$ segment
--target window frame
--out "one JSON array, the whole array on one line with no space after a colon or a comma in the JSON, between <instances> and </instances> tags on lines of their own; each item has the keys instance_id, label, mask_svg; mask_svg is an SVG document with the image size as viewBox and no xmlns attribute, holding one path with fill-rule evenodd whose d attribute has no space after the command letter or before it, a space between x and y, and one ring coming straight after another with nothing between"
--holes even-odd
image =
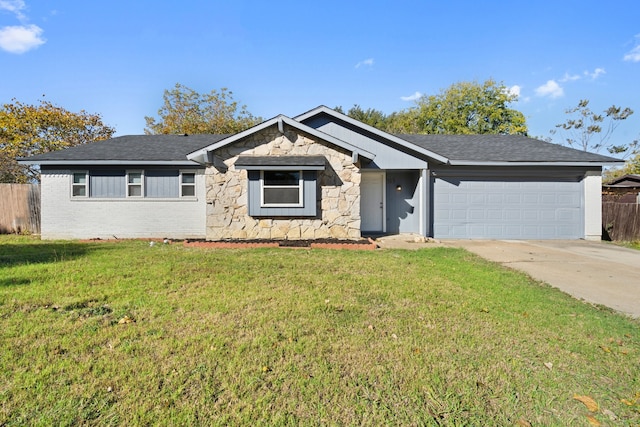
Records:
<instances>
[{"instance_id":1,"label":"window frame","mask_svg":"<svg viewBox=\"0 0 640 427\"><path fill-rule=\"evenodd\" d=\"M88 170L79 170L77 171L72 171L70 179L71 183L71 198L76 199L82 199L89 198L90 194L89 183L90 178L89 175ZM76 195L74 191L76 187L84 187L84 195ZM84 183L76 183L75 180L76 175L84 175Z\"/></svg>"},{"instance_id":2,"label":"window frame","mask_svg":"<svg viewBox=\"0 0 640 427\"><path fill-rule=\"evenodd\" d=\"M179 198L193 199L197 197L197 187L196 183L197 179L197 175L198 175L196 171L186 170L179 170ZM193 175L193 183L185 183L182 178L186 175ZM184 195L184 188L193 188L193 195Z\"/></svg>"},{"instance_id":3,"label":"window frame","mask_svg":"<svg viewBox=\"0 0 640 427\"><path fill-rule=\"evenodd\" d=\"M260 170L260 208L297 208L304 207L304 176L302 170L288 170L285 169L281 170ZM290 189L293 188L298 188L298 203L265 203L265 189ZM298 174L298 185L265 185L265 173L278 172L284 172L289 173L294 172Z\"/></svg>"},{"instance_id":4,"label":"window frame","mask_svg":"<svg viewBox=\"0 0 640 427\"><path fill-rule=\"evenodd\" d=\"M145 193L145 175L143 169L133 169L131 170L126 170L126 176L125 183L126 185L125 198L142 199L146 198ZM140 174L140 183L133 183L129 180L132 174ZM135 187L140 186L140 195L131 195L131 188Z\"/></svg>"}]
</instances>

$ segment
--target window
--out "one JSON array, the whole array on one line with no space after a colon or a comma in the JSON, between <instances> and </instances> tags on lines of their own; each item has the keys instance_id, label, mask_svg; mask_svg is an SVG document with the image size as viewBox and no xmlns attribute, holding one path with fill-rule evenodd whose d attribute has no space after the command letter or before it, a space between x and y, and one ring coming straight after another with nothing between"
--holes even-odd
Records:
<instances>
[{"instance_id":1,"label":"window","mask_svg":"<svg viewBox=\"0 0 640 427\"><path fill-rule=\"evenodd\" d=\"M73 198L117 199L121 198L142 199L181 199L196 200L196 177L197 171L193 169L180 170L163 167L153 167L146 169L137 169L127 170L120 168L98 166L87 171L76 170L71 172L71 194Z\"/></svg>"},{"instance_id":2,"label":"window","mask_svg":"<svg viewBox=\"0 0 640 427\"><path fill-rule=\"evenodd\" d=\"M142 197L144 193L143 190L143 175L142 171L127 171L127 197Z\"/></svg>"},{"instance_id":3,"label":"window","mask_svg":"<svg viewBox=\"0 0 640 427\"><path fill-rule=\"evenodd\" d=\"M87 197L88 195L87 187L88 181L87 176L87 172L84 171L80 172L74 172L72 175L72 197Z\"/></svg>"},{"instance_id":4,"label":"window","mask_svg":"<svg viewBox=\"0 0 640 427\"><path fill-rule=\"evenodd\" d=\"M181 179L180 183L181 189L181 197L195 197L196 193L195 186L195 172L181 172Z\"/></svg>"},{"instance_id":5,"label":"window","mask_svg":"<svg viewBox=\"0 0 640 427\"><path fill-rule=\"evenodd\" d=\"M302 206L303 194L302 175L301 171L270 171L262 171L261 182L261 205L264 207L293 207Z\"/></svg>"},{"instance_id":6,"label":"window","mask_svg":"<svg viewBox=\"0 0 640 427\"><path fill-rule=\"evenodd\" d=\"M235 163L236 169L247 171L248 187L248 214L253 217L287 217L291 218L300 217L315 217L321 204L317 193L319 171L325 170L326 164L326 158L320 155L280 156L266 156L240 155Z\"/></svg>"}]
</instances>

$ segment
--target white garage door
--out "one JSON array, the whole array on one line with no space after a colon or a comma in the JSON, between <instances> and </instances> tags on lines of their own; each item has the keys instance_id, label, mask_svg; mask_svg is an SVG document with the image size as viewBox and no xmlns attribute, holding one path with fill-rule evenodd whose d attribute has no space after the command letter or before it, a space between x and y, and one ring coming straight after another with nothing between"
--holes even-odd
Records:
<instances>
[{"instance_id":1,"label":"white garage door","mask_svg":"<svg viewBox=\"0 0 640 427\"><path fill-rule=\"evenodd\" d=\"M568 180L512 179L465 178L461 179L444 177L435 179L434 188L434 237L439 238L516 239L576 239L584 237L582 198L582 183Z\"/></svg>"}]
</instances>

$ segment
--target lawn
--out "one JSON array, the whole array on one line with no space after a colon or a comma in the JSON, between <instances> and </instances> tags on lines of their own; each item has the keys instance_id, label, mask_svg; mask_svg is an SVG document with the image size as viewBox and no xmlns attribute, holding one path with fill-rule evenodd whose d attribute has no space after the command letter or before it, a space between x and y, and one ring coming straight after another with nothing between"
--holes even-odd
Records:
<instances>
[{"instance_id":1,"label":"lawn","mask_svg":"<svg viewBox=\"0 0 640 427\"><path fill-rule=\"evenodd\" d=\"M524 275L483 260L461 249L433 248L416 251L351 251L292 249L199 249L134 241L114 243L47 242L26 237L0 236L0 425L361 425L426 425L441 426L640 425L640 322L574 299Z\"/></svg>"}]
</instances>

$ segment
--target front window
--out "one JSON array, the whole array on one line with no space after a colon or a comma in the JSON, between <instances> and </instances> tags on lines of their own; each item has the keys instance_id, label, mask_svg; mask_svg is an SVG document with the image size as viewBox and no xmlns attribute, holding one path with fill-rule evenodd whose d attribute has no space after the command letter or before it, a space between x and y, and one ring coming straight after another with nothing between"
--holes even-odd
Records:
<instances>
[{"instance_id":1,"label":"front window","mask_svg":"<svg viewBox=\"0 0 640 427\"><path fill-rule=\"evenodd\" d=\"M127 197L142 197L144 193L143 190L143 175L142 171L127 171Z\"/></svg>"},{"instance_id":2,"label":"front window","mask_svg":"<svg viewBox=\"0 0 640 427\"><path fill-rule=\"evenodd\" d=\"M87 177L87 172L74 172L72 176L72 197L87 197L88 195L87 186L88 182Z\"/></svg>"},{"instance_id":3,"label":"front window","mask_svg":"<svg viewBox=\"0 0 640 427\"><path fill-rule=\"evenodd\" d=\"M262 207L289 207L302 206L303 195L302 175L301 171L262 171L261 184Z\"/></svg>"},{"instance_id":4,"label":"front window","mask_svg":"<svg viewBox=\"0 0 640 427\"><path fill-rule=\"evenodd\" d=\"M195 197L196 193L195 188L195 173L191 172L181 172L181 197Z\"/></svg>"}]
</instances>

